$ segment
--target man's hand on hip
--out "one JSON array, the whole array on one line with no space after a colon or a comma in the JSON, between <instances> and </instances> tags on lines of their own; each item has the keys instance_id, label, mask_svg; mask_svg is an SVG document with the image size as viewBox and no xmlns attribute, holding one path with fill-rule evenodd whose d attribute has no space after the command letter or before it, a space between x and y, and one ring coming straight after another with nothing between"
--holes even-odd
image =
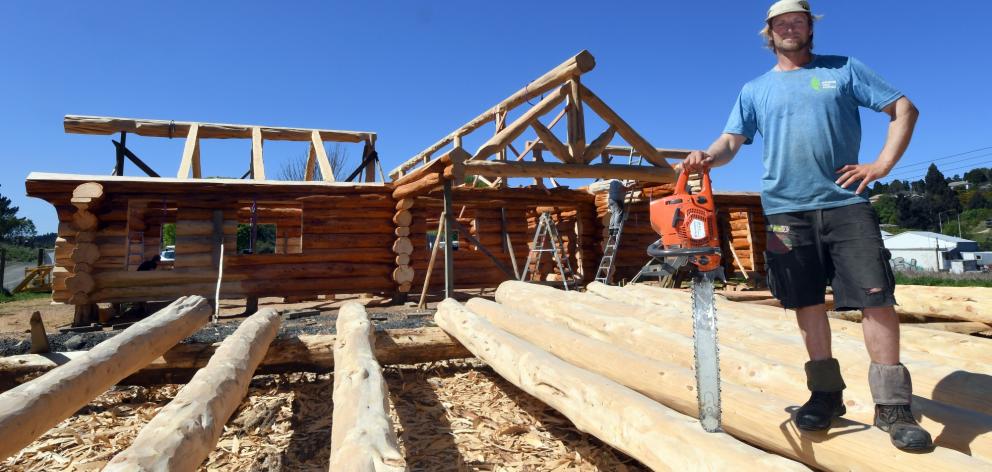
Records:
<instances>
[{"instance_id":1,"label":"man's hand on hip","mask_svg":"<svg viewBox=\"0 0 992 472\"><path fill-rule=\"evenodd\" d=\"M687 172L694 172L703 171L713 166L714 159L711 155L704 151L697 150L689 153L687 157L680 163L676 166Z\"/></svg>"},{"instance_id":2,"label":"man's hand on hip","mask_svg":"<svg viewBox=\"0 0 992 472\"><path fill-rule=\"evenodd\" d=\"M859 181L861 182L857 188L855 194L860 194L867 189L869 184L874 181L884 177L888 174L889 170L877 162L868 164L846 165L836 171L840 176L835 182L842 188L847 188L852 184Z\"/></svg>"}]
</instances>

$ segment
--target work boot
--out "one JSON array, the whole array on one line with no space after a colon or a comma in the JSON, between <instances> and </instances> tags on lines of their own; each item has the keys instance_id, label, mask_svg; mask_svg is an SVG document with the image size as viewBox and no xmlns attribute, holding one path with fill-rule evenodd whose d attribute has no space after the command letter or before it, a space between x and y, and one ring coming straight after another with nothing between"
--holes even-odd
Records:
<instances>
[{"instance_id":1,"label":"work boot","mask_svg":"<svg viewBox=\"0 0 992 472\"><path fill-rule=\"evenodd\" d=\"M832 392L820 392L814 391L811 395L810 399L797 411L795 421L797 427L803 430L810 431L816 431L825 430L830 427L832 419L846 414L846 407L843 402L842 395L842 391Z\"/></svg>"},{"instance_id":2,"label":"work boot","mask_svg":"<svg viewBox=\"0 0 992 472\"><path fill-rule=\"evenodd\" d=\"M804 365L807 377L807 386L812 393L810 399L796 412L795 423L798 428L808 431L816 431L828 429L833 418L846 414L846 408L843 402L842 390L846 387L841 375L838 361L833 358L809 361Z\"/></svg>"},{"instance_id":3,"label":"work boot","mask_svg":"<svg viewBox=\"0 0 992 472\"><path fill-rule=\"evenodd\" d=\"M869 384L876 407L874 424L882 430L889 433L893 445L900 449L914 451L932 448L932 440L930 434L919 425L912 414L910 406L912 397L912 381L908 370L902 363L893 365L872 363L869 369Z\"/></svg>"},{"instance_id":4,"label":"work boot","mask_svg":"<svg viewBox=\"0 0 992 472\"><path fill-rule=\"evenodd\" d=\"M875 405L874 425L889 433L892 444L900 450L916 451L930 449L933 445L932 439L929 433L919 425L911 411L910 405Z\"/></svg>"}]
</instances>

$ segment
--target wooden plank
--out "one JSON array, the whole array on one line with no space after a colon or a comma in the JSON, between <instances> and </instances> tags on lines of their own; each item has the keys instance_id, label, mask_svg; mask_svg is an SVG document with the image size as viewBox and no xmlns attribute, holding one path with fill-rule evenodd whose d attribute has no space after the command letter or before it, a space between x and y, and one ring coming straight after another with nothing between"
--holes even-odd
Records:
<instances>
[{"instance_id":1,"label":"wooden plank","mask_svg":"<svg viewBox=\"0 0 992 472\"><path fill-rule=\"evenodd\" d=\"M266 176L264 167L263 152L263 141L261 129L258 127L252 127L252 164L253 178L256 180L266 180Z\"/></svg>"},{"instance_id":2,"label":"wooden plank","mask_svg":"<svg viewBox=\"0 0 992 472\"><path fill-rule=\"evenodd\" d=\"M194 124L200 126L200 138L229 139L236 138L251 139L253 127L261 131L264 140L299 141L310 141L312 131L317 131L324 141L357 143L374 137L375 133L363 131L351 131L281 127L237 124L227 124L162 120L73 115L65 115L64 120L65 133L107 135L123 131L143 136L172 138L186 135Z\"/></svg>"},{"instance_id":3,"label":"wooden plank","mask_svg":"<svg viewBox=\"0 0 992 472\"><path fill-rule=\"evenodd\" d=\"M316 160L320 167L322 180L326 182L335 182L336 180L326 152L326 150L318 132L316 130L311 133L311 140L310 155L316 157ZM307 170L310 171L310 158L308 158L308 165Z\"/></svg>"},{"instance_id":4,"label":"wooden plank","mask_svg":"<svg viewBox=\"0 0 992 472\"><path fill-rule=\"evenodd\" d=\"M188 179L191 167L195 178L200 178L199 157L199 138L198 133L199 125L196 123L191 123L189 127L177 177L181 179Z\"/></svg>"},{"instance_id":5,"label":"wooden plank","mask_svg":"<svg viewBox=\"0 0 992 472\"><path fill-rule=\"evenodd\" d=\"M610 164L587 165L583 164L567 164L535 162L468 161L464 164L466 175L476 175L510 177L548 177L571 178L632 179L644 182L672 182L675 178L675 171L671 168L666 168L647 166L637 166Z\"/></svg>"},{"instance_id":6,"label":"wooden plank","mask_svg":"<svg viewBox=\"0 0 992 472\"><path fill-rule=\"evenodd\" d=\"M389 172L390 177L397 178L402 174L456 139L471 132L494 119L499 112L512 110L521 104L543 94L573 77L578 76L591 70L595 67L595 59L588 51L583 50L538 78L530 82L524 87L492 107L447 136L403 163Z\"/></svg>"}]
</instances>

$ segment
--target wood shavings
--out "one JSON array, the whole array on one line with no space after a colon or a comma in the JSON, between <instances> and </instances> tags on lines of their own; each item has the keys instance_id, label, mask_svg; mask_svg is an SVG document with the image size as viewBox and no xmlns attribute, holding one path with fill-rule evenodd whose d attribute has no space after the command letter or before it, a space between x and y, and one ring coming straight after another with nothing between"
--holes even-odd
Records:
<instances>
[{"instance_id":1,"label":"wood shavings","mask_svg":"<svg viewBox=\"0 0 992 472\"><path fill-rule=\"evenodd\" d=\"M390 412L411 471L644 471L648 469L594 438L576 430L566 418L510 385L477 361L451 361L438 363L391 367L384 372L390 389ZM245 400L229 421L214 451L198 470L202 471L326 471L329 463L333 381L330 375L298 373L255 377ZM112 457L129 446L142 427L179 391L181 384L152 387L120 387L103 394L78 413L57 426L12 458L0 463L0 471L94 471L102 469Z\"/></svg>"}]
</instances>

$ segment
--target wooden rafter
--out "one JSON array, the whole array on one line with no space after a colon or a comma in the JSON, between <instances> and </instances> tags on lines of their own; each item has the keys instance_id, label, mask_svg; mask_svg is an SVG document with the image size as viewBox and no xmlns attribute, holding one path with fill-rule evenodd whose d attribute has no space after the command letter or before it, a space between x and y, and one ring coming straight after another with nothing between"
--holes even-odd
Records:
<instances>
[{"instance_id":1,"label":"wooden rafter","mask_svg":"<svg viewBox=\"0 0 992 472\"><path fill-rule=\"evenodd\" d=\"M550 129L546 127L538 120L534 120L531 125L540 140L549 151L558 159L565 163L574 163L570 149L564 144L552 133Z\"/></svg>"},{"instance_id":2,"label":"wooden rafter","mask_svg":"<svg viewBox=\"0 0 992 472\"><path fill-rule=\"evenodd\" d=\"M584 153L581 160L582 163L589 163L602 154L613 139L616 133L616 129L614 126L610 126L589 144Z\"/></svg>"},{"instance_id":3,"label":"wooden rafter","mask_svg":"<svg viewBox=\"0 0 992 472\"><path fill-rule=\"evenodd\" d=\"M605 121L610 125L616 128L618 133L636 150L649 162L655 166L672 168L656 151L654 147L628 124L604 102L587 88L579 84L582 100Z\"/></svg>"},{"instance_id":4,"label":"wooden rafter","mask_svg":"<svg viewBox=\"0 0 992 472\"><path fill-rule=\"evenodd\" d=\"M595 60L591 53L584 50L528 84L521 89L429 147L403 163L389 172L390 177L396 178L426 159L458 138L470 133L487 123L495 120L497 113L511 110L527 101L539 96L575 77L592 70L595 66Z\"/></svg>"},{"instance_id":5,"label":"wooden rafter","mask_svg":"<svg viewBox=\"0 0 992 472\"><path fill-rule=\"evenodd\" d=\"M485 159L502 149L510 142L517 138L533 121L547 113L565 99L566 92L563 86L548 94L545 98L531 108L515 121L507 126L479 148L474 155L472 159L480 160Z\"/></svg>"},{"instance_id":6,"label":"wooden rafter","mask_svg":"<svg viewBox=\"0 0 992 472\"><path fill-rule=\"evenodd\" d=\"M234 124L229 124L160 120L91 116L65 115L64 120L64 129L66 133L104 135L116 133L121 131L149 137L179 137L188 134L189 128L195 124L199 129L199 137L205 139L252 139L252 128L259 128L265 140L310 141L313 129ZM316 129L322 140L336 142L361 142L375 136L373 132Z\"/></svg>"},{"instance_id":7,"label":"wooden rafter","mask_svg":"<svg viewBox=\"0 0 992 472\"><path fill-rule=\"evenodd\" d=\"M518 162L486 161L472 160L464 163L465 174L503 177L598 178L634 179L645 182L668 182L674 179L674 171L671 167L665 168L653 166L615 165L602 164L598 165L549 163L541 162Z\"/></svg>"}]
</instances>

